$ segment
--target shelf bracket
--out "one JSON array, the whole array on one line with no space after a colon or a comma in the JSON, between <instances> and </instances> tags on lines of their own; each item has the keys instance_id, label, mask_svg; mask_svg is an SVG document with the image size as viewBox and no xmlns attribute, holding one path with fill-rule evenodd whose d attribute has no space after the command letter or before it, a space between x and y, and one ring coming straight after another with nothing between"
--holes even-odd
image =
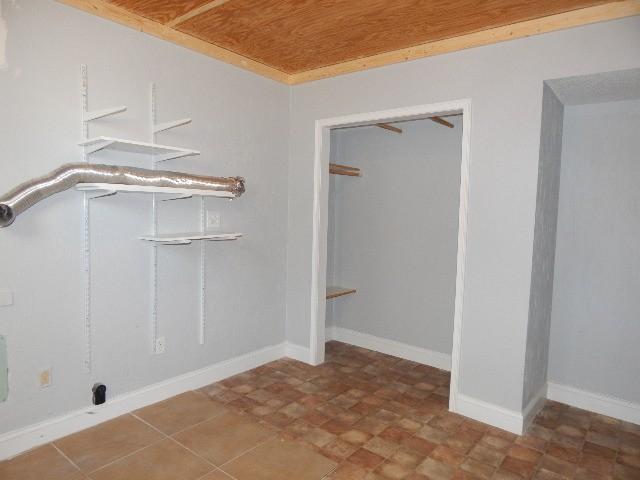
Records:
<instances>
[{"instance_id":1,"label":"shelf bracket","mask_svg":"<svg viewBox=\"0 0 640 480\"><path fill-rule=\"evenodd\" d=\"M190 156L197 155L197 152L193 151L186 151L182 152L174 152L165 154L155 155L154 158L154 162L157 163L165 162L166 161L185 157Z\"/></svg>"},{"instance_id":2,"label":"shelf bracket","mask_svg":"<svg viewBox=\"0 0 640 480\"><path fill-rule=\"evenodd\" d=\"M89 155L104 149L116 142L113 141L102 141L90 146L86 146L84 154Z\"/></svg>"},{"instance_id":3,"label":"shelf bracket","mask_svg":"<svg viewBox=\"0 0 640 480\"><path fill-rule=\"evenodd\" d=\"M185 199L192 198L192 195L190 194L184 194L176 196L175 196L168 198L160 199L160 201L172 201Z\"/></svg>"},{"instance_id":4,"label":"shelf bracket","mask_svg":"<svg viewBox=\"0 0 640 480\"><path fill-rule=\"evenodd\" d=\"M91 111L87 111L83 112L83 121L86 122L95 120L116 114L121 113L127 110L127 106L119 106L111 108L106 109Z\"/></svg>"},{"instance_id":5,"label":"shelf bracket","mask_svg":"<svg viewBox=\"0 0 640 480\"><path fill-rule=\"evenodd\" d=\"M189 124L192 122L191 118L185 118L183 119L157 124L153 126L153 134L157 133L178 127Z\"/></svg>"}]
</instances>

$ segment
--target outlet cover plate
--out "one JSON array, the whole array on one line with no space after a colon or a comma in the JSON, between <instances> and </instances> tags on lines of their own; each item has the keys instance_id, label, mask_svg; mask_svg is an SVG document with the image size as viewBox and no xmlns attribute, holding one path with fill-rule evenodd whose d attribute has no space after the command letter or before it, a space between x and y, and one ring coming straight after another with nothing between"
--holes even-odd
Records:
<instances>
[{"instance_id":1,"label":"outlet cover plate","mask_svg":"<svg viewBox=\"0 0 640 480\"><path fill-rule=\"evenodd\" d=\"M40 371L39 376L39 385L41 388L45 388L50 386L52 382L52 373L51 366Z\"/></svg>"},{"instance_id":2,"label":"outlet cover plate","mask_svg":"<svg viewBox=\"0 0 640 480\"><path fill-rule=\"evenodd\" d=\"M158 337L156 340L155 349L155 353L157 354L161 354L165 353L166 345L165 341L165 337Z\"/></svg>"},{"instance_id":3,"label":"outlet cover plate","mask_svg":"<svg viewBox=\"0 0 640 480\"><path fill-rule=\"evenodd\" d=\"M13 292L8 290L0 290L0 306L9 306L13 305Z\"/></svg>"},{"instance_id":4,"label":"outlet cover plate","mask_svg":"<svg viewBox=\"0 0 640 480\"><path fill-rule=\"evenodd\" d=\"M206 228L211 229L220 228L221 226L221 216L219 213L213 212L209 212L208 210L207 215L207 223Z\"/></svg>"}]
</instances>

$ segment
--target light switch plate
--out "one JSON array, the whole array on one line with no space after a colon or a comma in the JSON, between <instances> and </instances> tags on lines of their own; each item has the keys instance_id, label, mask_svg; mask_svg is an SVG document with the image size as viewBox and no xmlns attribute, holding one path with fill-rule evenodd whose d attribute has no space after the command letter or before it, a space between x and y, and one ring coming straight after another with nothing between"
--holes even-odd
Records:
<instances>
[{"instance_id":1,"label":"light switch plate","mask_svg":"<svg viewBox=\"0 0 640 480\"><path fill-rule=\"evenodd\" d=\"M13 293L12 291L4 290L0 290L0 306L9 306L13 305Z\"/></svg>"}]
</instances>

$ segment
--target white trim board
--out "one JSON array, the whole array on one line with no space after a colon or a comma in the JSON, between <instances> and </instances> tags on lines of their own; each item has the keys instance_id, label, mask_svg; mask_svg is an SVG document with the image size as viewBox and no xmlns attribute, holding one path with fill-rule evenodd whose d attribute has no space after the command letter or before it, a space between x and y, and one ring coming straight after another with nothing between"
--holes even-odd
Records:
<instances>
[{"instance_id":1,"label":"white trim board","mask_svg":"<svg viewBox=\"0 0 640 480\"><path fill-rule=\"evenodd\" d=\"M459 393L457 400L457 408L456 413L519 435L522 435L524 423L522 412L511 410Z\"/></svg>"},{"instance_id":2,"label":"white trim board","mask_svg":"<svg viewBox=\"0 0 640 480\"><path fill-rule=\"evenodd\" d=\"M468 212L470 184L471 142L471 99L461 99L447 102L413 106L316 120L315 125L315 148L313 170L313 197L311 255L310 309L310 364L316 365L324 362L324 350L325 336L327 243L330 140L330 128L366 125L403 120L409 120L462 112L461 177L459 195L458 230L455 302L453 324L453 343L451 359L451 380L449 409L457 413L457 398L461 388L462 375L460 363L463 331L463 313L466 261Z\"/></svg>"},{"instance_id":3,"label":"white trim board","mask_svg":"<svg viewBox=\"0 0 640 480\"><path fill-rule=\"evenodd\" d=\"M332 339L360 347L416 362L447 371L451 371L451 356L440 352L418 347L356 331L335 326L326 327L325 335L327 340Z\"/></svg>"},{"instance_id":4,"label":"white trim board","mask_svg":"<svg viewBox=\"0 0 640 480\"><path fill-rule=\"evenodd\" d=\"M636 424L640 424L640 404L607 395L591 392L565 385L548 382L547 395L548 399L593 412Z\"/></svg>"},{"instance_id":5,"label":"white trim board","mask_svg":"<svg viewBox=\"0 0 640 480\"><path fill-rule=\"evenodd\" d=\"M292 359L300 361L306 363L310 363L310 352L309 348L305 347L295 344L287 342L285 345L285 356Z\"/></svg>"},{"instance_id":6,"label":"white trim board","mask_svg":"<svg viewBox=\"0 0 640 480\"><path fill-rule=\"evenodd\" d=\"M101 406L93 406L85 408L29 426L0 435L0 460L7 459L32 448L85 429L151 404L155 403L187 391L197 389L218 381L290 355L294 358L299 355L305 356L302 351L306 348L283 343L266 347L175 377L139 389L116 397ZM307 353L304 362L309 358Z\"/></svg>"},{"instance_id":7,"label":"white trim board","mask_svg":"<svg viewBox=\"0 0 640 480\"><path fill-rule=\"evenodd\" d=\"M529 426L537 415L542 409L545 405L547 393L547 385L545 382L538 390L534 396L530 401L524 408L522 412L523 422L522 431L526 431Z\"/></svg>"}]
</instances>

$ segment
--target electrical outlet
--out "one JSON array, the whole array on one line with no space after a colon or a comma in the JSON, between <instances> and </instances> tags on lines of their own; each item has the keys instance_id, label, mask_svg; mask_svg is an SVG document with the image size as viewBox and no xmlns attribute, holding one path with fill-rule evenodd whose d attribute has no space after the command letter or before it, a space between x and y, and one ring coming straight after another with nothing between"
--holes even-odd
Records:
<instances>
[{"instance_id":1,"label":"electrical outlet","mask_svg":"<svg viewBox=\"0 0 640 480\"><path fill-rule=\"evenodd\" d=\"M155 349L155 353L157 354L161 354L165 353L166 344L165 341L165 337L158 337L156 340Z\"/></svg>"},{"instance_id":2,"label":"electrical outlet","mask_svg":"<svg viewBox=\"0 0 640 480\"><path fill-rule=\"evenodd\" d=\"M8 290L0 290L0 306L9 306L13 305L13 292Z\"/></svg>"},{"instance_id":3,"label":"electrical outlet","mask_svg":"<svg viewBox=\"0 0 640 480\"><path fill-rule=\"evenodd\" d=\"M48 367L40 372L39 375L39 386L42 388L48 387L51 385L52 381L52 376L51 367Z\"/></svg>"},{"instance_id":4,"label":"electrical outlet","mask_svg":"<svg viewBox=\"0 0 640 480\"><path fill-rule=\"evenodd\" d=\"M219 213L211 212L207 212L207 225L206 225L208 229L215 228L220 228L221 224L221 217Z\"/></svg>"}]
</instances>

